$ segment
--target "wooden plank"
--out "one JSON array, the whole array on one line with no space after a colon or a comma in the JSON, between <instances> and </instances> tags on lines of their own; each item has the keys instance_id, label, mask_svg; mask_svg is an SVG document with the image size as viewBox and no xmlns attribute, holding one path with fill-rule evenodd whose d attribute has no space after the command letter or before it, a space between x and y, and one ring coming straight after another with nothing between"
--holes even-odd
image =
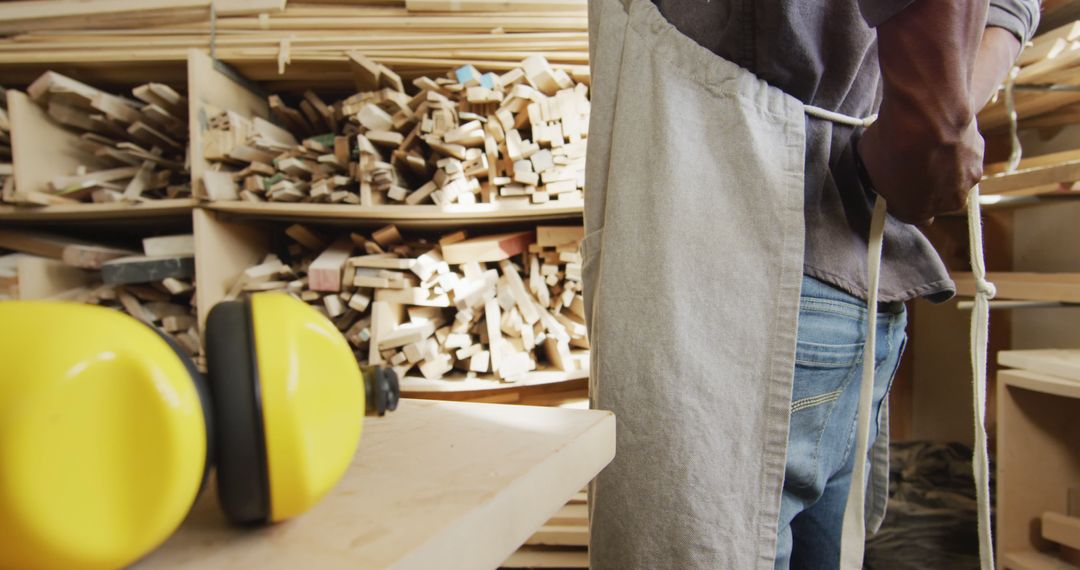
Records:
<instances>
[{"instance_id":1,"label":"wooden plank","mask_svg":"<svg viewBox=\"0 0 1080 570\"><path fill-rule=\"evenodd\" d=\"M1003 555L1001 563L1004 570L1078 570L1078 567L1065 562L1051 555L1033 551L1028 551L1024 552L1008 552Z\"/></svg>"},{"instance_id":2,"label":"wooden plank","mask_svg":"<svg viewBox=\"0 0 1080 570\"><path fill-rule=\"evenodd\" d=\"M1080 549L1080 518L1054 512L1045 512L1042 517L1042 536L1046 539L1067 547L1075 549Z\"/></svg>"},{"instance_id":3,"label":"wooden plank","mask_svg":"<svg viewBox=\"0 0 1080 570\"><path fill-rule=\"evenodd\" d=\"M1080 349L1047 349L1043 350L1017 350L999 351L998 356L998 362L1003 365L1051 375L1066 379L1080 382Z\"/></svg>"},{"instance_id":4,"label":"wooden plank","mask_svg":"<svg viewBox=\"0 0 1080 570\"><path fill-rule=\"evenodd\" d=\"M143 253L148 256L179 255L195 255L195 240L193 234L177 234L179 235L160 236L150 237L142 239Z\"/></svg>"},{"instance_id":5,"label":"wooden plank","mask_svg":"<svg viewBox=\"0 0 1080 570\"><path fill-rule=\"evenodd\" d=\"M580 226L537 226L537 245L543 247L554 247L578 244L583 240L584 234L584 227Z\"/></svg>"},{"instance_id":6,"label":"wooden plank","mask_svg":"<svg viewBox=\"0 0 1080 570\"><path fill-rule=\"evenodd\" d=\"M535 233L531 231L526 231L483 236L464 240L446 245L443 249L443 256L447 263L456 264L471 262L493 262L508 259L525 251L531 243L535 243Z\"/></svg>"},{"instance_id":7,"label":"wooden plank","mask_svg":"<svg viewBox=\"0 0 1080 570\"><path fill-rule=\"evenodd\" d=\"M1007 299L1041 301L1054 301L1080 303L1080 273L1029 273L1007 272L990 272L986 278L996 286L998 299ZM957 286L957 294L965 296L974 296L975 292L974 279L970 273L952 273Z\"/></svg>"},{"instance_id":8,"label":"wooden plank","mask_svg":"<svg viewBox=\"0 0 1080 570\"><path fill-rule=\"evenodd\" d=\"M586 9L588 3L583 0L405 0L406 9L410 12L494 12L498 11L507 12L521 11L538 12L558 12L581 11Z\"/></svg>"},{"instance_id":9,"label":"wooden plank","mask_svg":"<svg viewBox=\"0 0 1080 570\"><path fill-rule=\"evenodd\" d=\"M1019 171L1027 170L1032 168L1050 166L1080 160L1080 149L1075 149L1023 158L1018 164L1017 169ZM1004 173L1008 165L1008 161L1002 161L985 165L984 170L984 175L988 177L995 174Z\"/></svg>"},{"instance_id":10,"label":"wooden plank","mask_svg":"<svg viewBox=\"0 0 1080 570\"><path fill-rule=\"evenodd\" d=\"M523 569L543 568L564 569L589 569L589 561L588 550L578 549L571 550L534 547L523 547L517 551L499 566L500 568Z\"/></svg>"},{"instance_id":11,"label":"wooden plank","mask_svg":"<svg viewBox=\"0 0 1080 570\"><path fill-rule=\"evenodd\" d=\"M565 204L552 203L533 206L522 206L502 203L440 206L428 205L405 206L393 205L371 206L355 206L340 204L246 202L214 202L205 206L213 210L241 216L286 220L337 220L354 222L393 223L402 229L429 228L458 229L464 225L495 225L529 221L562 220L576 220L581 218L583 211L583 203Z\"/></svg>"},{"instance_id":12,"label":"wooden plank","mask_svg":"<svg viewBox=\"0 0 1080 570\"><path fill-rule=\"evenodd\" d=\"M202 498L177 534L133 568L196 568L255 567L270 569L303 567L332 568L468 569L496 567L613 458L614 450L614 418L609 412L467 403L404 400L397 411L384 418L367 420L357 455L341 482L305 516L264 528L228 528L210 492ZM356 516L357 512L379 513L375 517ZM417 496L433 498L416 502Z\"/></svg>"},{"instance_id":13,"label":"wooden plank","mask_svg":"<svg viewBox=\"0 0 1080 570\"><path fill-rule=\"evenodd\" d=\"M980 183L980 193L986 195L997 194L1050 184L1074 182L1080 180L1080 160L1071 160L1071 161L1019 170L1009 173L1000 173L985 177Z\"/></svg>"},{"instance_id":14,"label":"wooden plank","mask_svg":"<svg viewBox=\"0 0 1080 570\"><path fill-rule=\"evenodd\" d=\"M74 239L64 235L37 231L9 229L0 228L0 248L55 259L62 259L64 248L74 244L90 244L86 241Z\"/></svg>"},{"instance_id":15,"label":"wooden plank","mask_svg":"<svg viewBox=\"0 0 1080 570\"><path fill-rule=\"evenodd\" d=\"M219 17L250 15L266 12L279 12L285 8L285 0L142 0L135 2L128 0L100 0L86 1L64 0L30 0L19 2L7 2L0 4L0 33L22 33L39 30L77 29L85 27L89 18L99 27L129 26L136 24L162 24L203 20L208 18L210 5L214 3Z\"/></svg>"},{"instance_id":16,"label":"wooden plank","mask_svg":"<svg viewBox=\"0 0 1080 570\"><path fill-rule=\"evenodd\" d=\"M463 375L450 375L438 380L429 380L419 376L410 375L400 379L401 393L415 397L419 394L460 394L472 392L485 393L492 391L508 391L532 386L557 385L575 386L588 376L588 370L563 371L550 369L541 369L528 372L517 378L512 382L505 382L495 379L468 378Z\"/></svg>"},{"instance_id":17,"label":"wooden plank","mask_svg":"<svg viewBox=\"0 0 1080 570\"><path fill-rule=\"evenodd\" d=\"M353 250L353 244L348 236L343 236L328 247L312 262L308 269L309 288L314 291L329 292L339 292L341 289L343 269Z\"/></svg>"},{"instance_id":18,"label":"wooden plank","mask_svg":"<svg viewBox=\"0 0 1080 570\"><path fill-rule=\"evenodd\" d=\"M133 221L146 219L169 218L181 220L189 217L196 203L192 198L149 200L133 204L129 203L84 203L38 207L19 207L7 205L0 205L0 221L31 221L66 222L104 220L128 220Z\"/></svg>"},{"instance_id":19,"label":"wooden plank","mask_svg":"<svg viewBox=\"0 0 1080 570\"><path fill-rule=\"evenodd\" d=\"M31 255L23 255L16 262L16 268L18 283L19 298L23 300L35 300L52 298L74 289L91 285L97 281L97 275L93 272L87 271L69 266L59 261Z\"/></svg>"},{"instance_id":20,"label":"wooden plank","mask_svg":"<svg viewBox=\"0 0 1080 570\"><path fill-rule=\"evenodd\" d=\"M80 245L76 244L65 247L62 254L62 261L69 266L87 269L100 269L104 263L136 254L134 251L109 246L93 245Z\"/></svg>"},{"instance_id":21,"label":"wooden plank","mask_svg":"<svg viewBox=\"0 0 1080 570\"><path fill-rule=\"evenodd\" d=\"M585 504L568 504L561 509L548 521L547 525L576 526L588 526L588 506Z\"/></svg>"},{"instance_id":22,"label":"wooden plank","mask_svg":"<svg viewBox=\"0 0 1080 570\"><path fill-rule=\"evenodd\" d=\"M531 536L525 543L529 545L558 546L588 546L589 531L588 526L574 525L546 525Z\"/></svg>"}]
</instances>

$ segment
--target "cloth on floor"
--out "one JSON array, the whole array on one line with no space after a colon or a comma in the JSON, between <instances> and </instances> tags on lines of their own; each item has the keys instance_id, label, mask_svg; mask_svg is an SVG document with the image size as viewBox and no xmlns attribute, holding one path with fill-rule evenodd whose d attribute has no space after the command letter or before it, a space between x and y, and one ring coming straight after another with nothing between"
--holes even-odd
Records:
<instances>
[{"instance_id":1,"label":"cloth on floor","mask_svg":"<svg viewBox=\"0 0 1080 570\"><path fill-rule=\"evenodd\" d=\"M891 455L888 512L880 531L868 539L864 568L874 570L920 570L928 568L939 570L967 570L979 568L979 551L977 529L977 507L971 460L971 447L957 443L900 442L891 444ZM991 463L991 492L993 497L993 463Z\"/></svg>"}]
</instances>

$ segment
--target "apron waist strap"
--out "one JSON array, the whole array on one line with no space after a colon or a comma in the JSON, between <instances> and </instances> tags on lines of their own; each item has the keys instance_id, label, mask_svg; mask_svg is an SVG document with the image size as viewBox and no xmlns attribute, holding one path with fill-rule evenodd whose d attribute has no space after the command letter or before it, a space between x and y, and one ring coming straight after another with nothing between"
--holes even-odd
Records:
<instances>
[{"instance_id":1,"label":"apron waist strap","mask_svg":"<svg viewBox=\"0 0 1080 570\"><path fill-rule=\"evenodd\" d=\"M973 372L975 443L973 462L978 503L978 523L981 570L995 569L990 521L989 471L985 423L986 393L986 369L988 334L989 302L996 293L994 285L986 280L982 239L981 214L976 184L968 196L968 216L971 265L976 284L975 307L972 313L971 336L971 356ZM882 306L877 302L886 206L884 198L877 195L871 222L868 250L867 328L857 420L855 458L867 457L876 355L876 317ZM841 544L841 569L846 570L860 570L863 565L865 538L865 524L866 460L855 460L844 517ZM867 127L876 120L877 115L858 118L806 104L803 111L809 116L852 127Z\"/></svg>"}]
</instances>

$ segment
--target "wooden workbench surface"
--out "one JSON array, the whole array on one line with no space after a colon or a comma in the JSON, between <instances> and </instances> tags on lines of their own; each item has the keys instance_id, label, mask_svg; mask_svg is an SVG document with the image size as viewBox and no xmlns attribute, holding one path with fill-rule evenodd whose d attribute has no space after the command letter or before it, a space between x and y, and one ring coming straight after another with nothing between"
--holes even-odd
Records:
<instances>
[{"instance_id":1,"label":"wooden workbench surface","mask_svg":"<svg viewBox=\"0 0 1080 570\"><path fill-rule=\"evenodd\" d=\"M228 527L211 493L202 497L180 531L135 567L141 569L187 567L210 568L362 568L471 569L496 567L603 468L615 454L615 418L610 412L451 402L404 400L397 411L384 418L367 420L358 453L343 480L313 510L293 520L265 528L243 529Z\"/></svg>"}]
</instances>

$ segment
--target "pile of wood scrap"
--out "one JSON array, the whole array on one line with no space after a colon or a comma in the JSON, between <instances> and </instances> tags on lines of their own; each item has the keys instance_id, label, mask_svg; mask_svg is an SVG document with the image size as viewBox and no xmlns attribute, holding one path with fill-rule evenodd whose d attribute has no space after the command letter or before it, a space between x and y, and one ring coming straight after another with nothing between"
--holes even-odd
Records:
<instances>
[{"instance_id":1,"label":"pile of wood scrap","mask_svg":"<svg viewBox=\"0 0 1080 570\"><path fill-rule=\"evenodd\" d=\"M470 237L464 230L445 235L436 241L406 238L392 224L368 235L353 233L335 238L299 224L286 228L288 245L242 273L228 294L230 298L254 291L284 291L312 305L330 318L353 346L360 362L391 364L403 376L415 368L425 379L441 379L454 374L516 382L538 368L580 372L588 368L588 346L581 293L580 227L539 227L534 230Z\"/></svg>"},{"instance_id":2,"label":"pile of wood scrap","mask_svg":"<svg viewBox=\"0 0 1080 570\"><path fill-rule=\"evenodd\" d=\"M76 239L64 235L4 229L0 231L0 247L19 253L0 257L0 294L19 299L51 299L96 304L115 308L162 330L173 338L182 351L195 358L198 366L203 365L194 304L193 238L190 234L152 237L142 240L142 251Z\"/></svg>"},{"instance_id":3,"label":"pile of wood scrap","mask_svg":"<svg viewBox=\"0 0 1080 570\"><path fill-rule=\"evenodd\" d=\"M203 138L204 158L219 165L223 172L208 172L202 177L209 198L257 201L321 202L369 205L467 204L500 202L545 203L553 200L579 204L582 198L587 127L589 115L588 88L537 55L524 60L520 67L502 74L482 73L470 64L437 78L421 77L411 82L415 92L407 94L402 79L386 67L355 53L351 56L359 93L329 105L309 89L294 109L277 96L270 97L269 108L283 128L260 118L249 119L229 110L212 117Z\"/></svg>"},{"instance_id":4,"label":"pile of wood scrap","mask_svg":"<svg viewBox=\"0 0 1080 570\"><path fill-rule=\"evenodd\" d=\"M10 125L7 114L6 93L4 88L0 86L0 201L4 201L3 197L13 196L14 190L14 185L10 132Z\"/></svg>"},{"instance_id":5,"label":"pile of wood scrap","mask_svg":"<svg viewBox=\"0 0 1080 570\"><path fill-rule=\"evenodd\" d=\"M113 0L89 2L55 0L49 1L0 3L0 33L17 34L0 40L0 73L21 84L26 67L48 63L92 66L108 62L148 64L159 72L169 67L181 72L189 49L213 49L217 58L237 66L248 78L259 81L275 80L284 68L296 68L298 81L337 82L347 77L346 51L359 51L381 63L399 69L410 78L469 63L489 69L508 70L526 54L541 54L574 76L588 76L586 0L356 0L348 2L291 2L282 10L283 0L214 0L215 17L211 23L209 0ZM48 11L27 9L27 5L60 5ZM114 77L124 69L110 71Z\"/></svg>"},{"instance_id":6,"label":"pile of wood scrap","mask_svg":"<svg viewBox=\"0 0 1080 570\"><path fill-rule=\"evenodd\" d=\"M41 205L76 202L135 202L157 198L176 198L190 196L190 183L187 171L187 98L165 84L151 83L134 87L131 98L105 92L50 70L39 77L27 90L29 97L46 112L52 121L79 135L81 150L95 158L92 167L82 166L75 172L58 172L51 178L45 191L26 191L17 187L10 197L13 202ZM26 133L26 137L34 137L35 133Z\"/></svg>"},{"instance_id":7,"label":"pile of wood scrap","mask_svg":"<svg viewBox=\"0 0 1080 570\"><path fill-rule=\"evenodd\" d=\"M1022 51L1017 63L1019 67L1014 83L1015 108L1021 128L1057 127L1070 123L1080 122L1080 38L1080 21L1075 21L1037 36ZM978 119L980 128L986 131L1008 128L1009 121L1005 93L1001 91L993 102L980 112Z\"/></svg>"}]
</instances>

